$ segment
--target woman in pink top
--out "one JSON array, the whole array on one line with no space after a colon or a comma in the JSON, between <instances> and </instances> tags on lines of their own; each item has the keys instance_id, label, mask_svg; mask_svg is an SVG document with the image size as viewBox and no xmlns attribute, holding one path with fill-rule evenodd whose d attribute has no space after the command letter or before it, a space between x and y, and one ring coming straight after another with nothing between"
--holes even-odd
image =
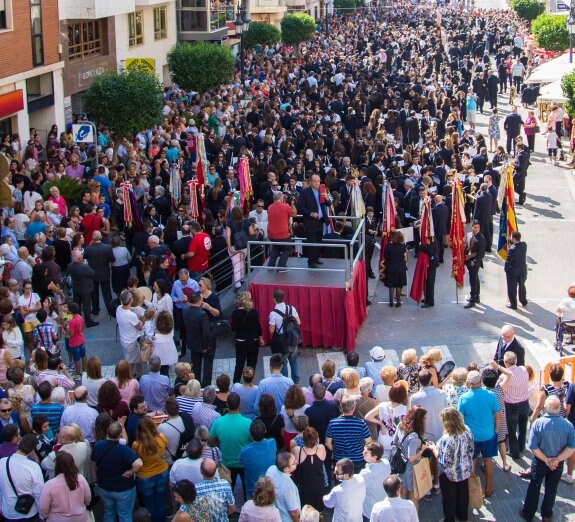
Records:
<instances>
[{"instance_id":1,"label":"woman in pink top","mask_svg":"<svg viewBox=\"0 0 575 522\"><path fill-rule=\"evenodd\" d=\"M129 404L132 397L140 393L138 381L133 376L130 363L126 360L122 359L117 364L115 368L115 376L110 380L117 385L120 392L121 397L125 402Z\"/></svg>"},{"instance_id":2,"label":"woman in pink top","mask_svg":"<svg viewBox=\"0 0 575 522\"><path fill-rule=\"evenodd\" d=\"M91 502L91 494L89 486L85 478L79 473L72 456L65 452L58 452L55 461L55 477L45 483L40 496L39 509L43 518L48 522L87 522L86 506Z\"/></svg>"}]
</instances>

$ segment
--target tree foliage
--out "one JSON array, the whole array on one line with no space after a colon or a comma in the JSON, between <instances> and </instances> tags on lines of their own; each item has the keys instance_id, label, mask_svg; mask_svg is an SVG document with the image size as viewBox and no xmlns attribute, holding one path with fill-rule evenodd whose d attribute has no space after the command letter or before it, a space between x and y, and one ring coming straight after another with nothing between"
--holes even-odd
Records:
<instances>
[{"instance_id":1,"label":"tree foliage","mask_svg":"<svg viewBox=\"0 0 575 522\"><path fill-rule=\"evenodd\" d=\"M313 36L316 30L316 24L314 19L310 15L303 13L287 14L281 21L281 33L283 42L287 44L297 46L302 42L310 40Z\"/></svg>"},{"instance_id":2,"label":"tree foliage","mask_svg":"<svg viewBox=\"0 0 575 522\"><path fill-rule=\"evenodd\" d=\"M334 8L338 10L343 12L344 14L353 12L358 6L358 4L356 0L335 0L334 3Z\"/></svg>"},{"instance_id":3,"label":"tree foliage","mask_svg":"<svg viewBox=\"0 0 575 522\"><path fill-rule=\"evenodd\" d=\"M556 15L540 14L532 24L532 31L535 37L536 45L549 51L558 52L564 52L569 46L569 35L565 17L560 15Z\"/></svg>"},{"instance_id":4,"label":"tree foliage","mask_svg":"<svg viewBox=\"0 0 575 522\"><path fill-rule=\"evenodd\" d=\"M574 71L563 76L561 83L563 94L568 100L565 104L565 108L570 117L575 117L575 71Z\"/></svg>"},{"instance_id":5,"label":"tree foliage","mask_svg":"<svg viewBox=\"0 0 575 522\"><path fill-rule=\"evenodd\" d=\"M232 51L227 47L205 42L198 42L193 44L181 42L174 45L166 55L172 81L180 87L186 90L192 90L204 93L232 80L236 61Z\"/></svg>"},{"instance_id":6,"label":"tree foliage","mask_svg":"<svg viewBox=\"0 0 575 522\"><path fill-rule=\"evenodd\" d=\"M88 112L92 114L95 120L104 124L117 136L123 136L129 133L150 127L161 122L163 103L163 86L157 76L151 74L140 68L132 68L128 70L108 72L96 77L86 93L85 99Z\"/></svg>"},{"instance_id":7,"label":"tree foliage","mask_svg":"<svg viewBox=\"0 0 575 522\"><path fill-rule=\"evenodd\" d=\"M521 17L529 21L532 21L545 11L545 7L544 3L540 3L539 0L512 0L512 9Z\"/></svg>"},{"instance_id":8,"label":"tree foliage","mask_svg":"<svg viewBox=\"0 0 575 522\"><path fill-rule=\"evenodd\" d=\"M262 22L251 22L249 28L249 30L243 34L244 46L248 49L252 49L259 45L263 47L270 46L270 47L278 43L281 38L280 30L276 27L274 25Z\"/></svg>"}]
</instances>

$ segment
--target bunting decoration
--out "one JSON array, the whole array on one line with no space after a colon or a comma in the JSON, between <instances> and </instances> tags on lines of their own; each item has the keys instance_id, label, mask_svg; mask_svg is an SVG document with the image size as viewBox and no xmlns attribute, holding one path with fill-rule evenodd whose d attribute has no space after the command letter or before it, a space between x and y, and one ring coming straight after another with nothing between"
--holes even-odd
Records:
<instances>
[{"instance_id":1,"label":"bunting decoration","mask_svg":"<svg viewBox=\"0 0 575 522\"><path fill-rule=\"evenodd\" d=\"M181 195L180 192L180 182L178 165L175 163L173 163L170 169L170 179L169 188L171 195L172 193L172 198L174 202L179 203Z\"/></svg>"},{"instance_id":2,"label":"bunting decoration","mask_svg":"<svg viewBox=\"0 0 575 522\"><path fill-rule=\"evenodd\" d=\"M420 250L418 254L412 285L410 293L410 297L419 304L423 298L428 269L430 263L428 254ZM431 217L431 197L425 196L422 207L420 225L420 244L426 246L430 244L431 240L434 236L434 231L433 220Z\"/></svg>"},{"instance_id":3,"label":"bunting decoration","mask_svg":"<svg viewBox=\"0 0 575 522\"><path fill-rule=\"evenodd\" d=\"M513 177L514 168L513 165L507 165L501 169L501 179L498 194L498 203L501 209L500 218L498 248L498 255L504 260L506 260L512 232L517 231L518 229L515 211L515 199Z\"/></svg>"},{"instance_id":4,"label":"bunting decoration","mask_svg":"<svg viewBox=\"0 0 575 522\"><path fill-rule=\"evenodd\" d=\"M390 234L395 228L395 209L393 193L390 184L386 181L382 187L382 202L383 216L381 228L382 236L381 234L379 273L381 282L383 281L385 272L385 259L384 257L385 249L389 241Z\"/></svg>"},{"instance_id":5,"label":"bunting decoration","mask_svg":"<svg viewBox=\"0 0 575 522\"><path fill-rule=\"evenodd\" d=\"M197 191L198 182L195 178L187 182L190 194L190 213L194 220L197 220L199 217L198 190Z\"/></svg>"},{"instance_id":6,"label":"bunting decoration","mask_svg":"<svg viewBox=\"0 0 575 522\"><path fill-rule=\"evenodd\" d=\"M124 205L124 222L127 227L131 227L133 222L133 218L130 199L130 190L131 186L130 183L121 183L120 186L122 193Z\"/></svg>"},{"instance_id":7,"label":"bunting decoration","mask_svg":"<svg viewBox=\"0 0 575 522\"><path fill-rule=\"evenodd\" d=\"M207 158L203 133L198 132L196 136L196 153L197 157L196 172L196 176L199 184L203 186L205 183L205 176L208 170L208 162Z\"/></svg>"},{"instance_id":8,"label":"bunting decoration","mask_svg":"<svg viewBox=\"0 0 575 522\"><path fill-rule=\"evenodd\" d=\"M351 207L351 215L359 218L363 218L366 212L364 200L361 191L359 180L355 179L353 182L353 184L350 201ZM352 226L354 231L356 230L359 225L359 220L353 220Z\"/></svg>"},{"instance_id":9,"label":"bunting decoration","mask_svg":"<svg viewBox=\"0 0 575 522\"><path fill-rule=\"evenodd\" d=\"M463 288L464 284L465 266L465 224L466 220L464 208L465 200L461 180L458 179L452 183L452 208L449 241L452 252L452 270L451 275L455 280L457 289Z\"/></svg>"},{"instance_id":10,"label":"bunting decoration","mask_svg":"<svg viewBox=\"0 0 575 522\"><path fill-rule=\"evenodd\" d=\"M247 216L249 212L249 206L250 202L253 197L253 192L250 173L249 162L249 158L246 156L242 156L239 160L238 169L238 173L240 192L240 200L239 204L245 216Z\"/></svg>"}]
</instances>

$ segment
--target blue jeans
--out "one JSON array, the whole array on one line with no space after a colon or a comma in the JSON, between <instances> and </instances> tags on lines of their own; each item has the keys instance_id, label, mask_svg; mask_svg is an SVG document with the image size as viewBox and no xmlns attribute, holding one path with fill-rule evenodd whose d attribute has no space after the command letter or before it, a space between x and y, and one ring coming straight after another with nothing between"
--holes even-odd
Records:
<instances>
[{"instance_id":1,"label":"blue jeans","mask_svg":"<svg viewBox=\"0 0 575 522\"><path fill-rule=\"evenodd\" d=\"M290 347L288 353L288 354L282 356L283 366L281 372L283 376L288 377L288 372L287 365L289 361L291 372L291 377L294 383L294 384L298 384L300 380L299 373L299 367L297 357L298 353L298 349L296 345L296 347Z\"/></svg>"},{"instance_id":2,"label":"blue jeans","mask_svg":"<svg viewBox=\"0 0 575 522\"><path fill-rule=\"evenodd\" d=\"M525 498L523 510L525 518L529 519L533 518L537 510L539 499L539 494L543 480L545 480L545 490L543 500L541 506L541 516L547 518L551 518L553 514L553 507L555 502L557 490L564 466L563 462L559 464L554 472L542 461L534 457L531 463L531 477Z\"/></svg>"},{"instance_id":3,"label":"blue jeans","mask_svg":"<svg viewBox=\"0 0 575 522\"><path fill-rule=\"evenodd\" d=\"M136 478L136 483L137 489L144 506L150 513L152 522L164 522L166 515L166 508L165 495L170 472L166 471L162 473L149 478Z\"/></svg>"},{"instance_id":4,"label":"blue jeans","mask_svg":"<svg viewBox=\"0 0 575 522\"><path fill-rule=\"evenodd\" d=\"M103 522L116 522L119 517L119 522L131 522L134 505L136 498L136 487L126 491L117 492L105 490L97 486L96 487L96 493L101 497L104 508L104 515Z\"/></svg>"}]
</instances>

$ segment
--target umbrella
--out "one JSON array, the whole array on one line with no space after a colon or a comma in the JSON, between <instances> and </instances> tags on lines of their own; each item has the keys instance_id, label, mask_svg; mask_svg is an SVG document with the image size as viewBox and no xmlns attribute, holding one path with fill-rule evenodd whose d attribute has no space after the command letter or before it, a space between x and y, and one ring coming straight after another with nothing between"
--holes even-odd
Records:
<instances>
[{"instance_id":1,"label":"umbrella","mask_svg":"<svg viewBox=\"0 0 575 522\"><path fill-rule=\"evenodd\" d=\"M526 84L535 84L533 83L546 84L551 83L561 79L566 74L574 70L575 69L575 65L569 62L569 53L566 53L535 68L530 76L525 81Z\"/></svg>"}]
</instances>

